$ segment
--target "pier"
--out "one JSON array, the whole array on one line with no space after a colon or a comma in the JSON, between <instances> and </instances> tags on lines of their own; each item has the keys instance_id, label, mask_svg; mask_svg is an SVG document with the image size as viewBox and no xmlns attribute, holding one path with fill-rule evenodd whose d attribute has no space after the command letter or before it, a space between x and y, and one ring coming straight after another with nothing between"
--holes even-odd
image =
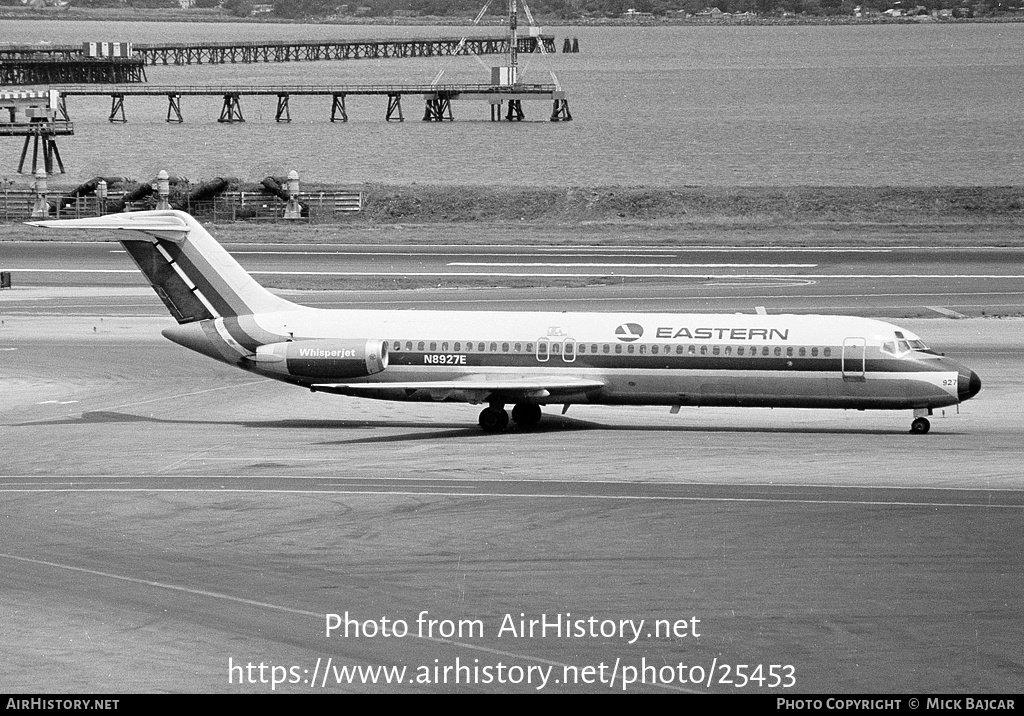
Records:
<instances>
[{"instance_id":1,"label":"pier","mask_svg":"<svg viewBox=\"0 0 1024 716\"><path fill-rule=\"evenodd\" d=\"M453 121L451 102L457 100L475 100L488 102L491 107L490 121L520 121L526 118L521 102L532 100L548 100L552 102L551 121L572 121L564 91L552 84L493 85L489 84L395 85L275 86L167 86L145 85L97 85L54 88L59 95L58 116L64 120L70 120L66 98L76 96L109 96L111 100L110 122L123 123L128 121L124 105L125 98L133 96L165 96L168 101L166 121L172 123L185 122L180 99L185 96L214 96L222 99L219 123L237 123L245 121L241 101L243 97L273 96L277 99L275 122L291 122L289 99L294 96L322 96L331 98L329 121L334 122L348 122L346 97L355 95L387 97L385 121L404 121L402 98L408 95L419 95L425 102L423 121Z\"/></svg>"},{"instance_id":2,"label":"pier","mask_svg":"<svg viewBox=\"0 0 1024 716\"><path fill-rule=\"evenodd\" d=\"M39 167L40 149L42 153L43 167L48 175L54 173L55 166L63 174L64 166L55 142L56 136L69 136L74 134L73 123L65 121L34 121L30 122L0 122L0 137L25 137L17 173L23 173L29 147L32 146L32 173L34 174Z\"/></svg>"},{"instance_id":3,"label":"pier","mask_svg":"<svg viewBox=\"0 0 1024 716\"><path fill-rule=\"evenodd\" d=\"M132 44L133 61L151 65L173 65L255 63L423 57L453 55L482 55L507 54L511 48L509 36L365 39L300 41L283 41ZM26 45L0 47L0 68L10 63L45 60L66 62L83 59L81 45ZM518 52L556 52L555 36L539 34L519 37L516 42Z\"/></svg>"},{"instance_id":4,"label":"pier","mask_svg":"<svg viewBox=\"0 0 1024 716\"><path fill-rule=\"evenodd\" d=\"M9 59L0 59L0 85L24 85L90 83L141 83L147 81L144 64L141 58L87 58L80 56L76 59L66 59L62 57L44 57Z\"/></svg>"},{"instance_id":5,"label":"pier","mask_svg":"<svg viewBox=\"0 0 1024 716\"><path fill-rule=\"evenodd\" d=\"M25 137L17 173L23 173L28 150L32 145L32 174L39 169L40 149L46 174L52 174L56 165L63 174L64 168L55 140L56 136L69 136L74 134L74 126L66 117L58 119L59 94L51 90L15 90L0 92L0 111L6 115L0 123L0 137Z\"/></svg>"}]
</instances>

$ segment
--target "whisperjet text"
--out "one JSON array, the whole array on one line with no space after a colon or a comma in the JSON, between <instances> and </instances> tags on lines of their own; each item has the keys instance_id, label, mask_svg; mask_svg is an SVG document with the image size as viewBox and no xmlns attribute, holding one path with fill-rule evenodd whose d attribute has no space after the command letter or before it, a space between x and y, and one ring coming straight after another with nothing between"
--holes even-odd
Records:
<instances>
[{"instance_id":1,"label":"whisperjet text","mask_svg":"<svg viewBox=\"0 0 1024 716\"><path fill-rule=\"evenodd\" d=\"M759 338L766 340L778 339L783 341L788 340L789 329L763 328L717 328L707 327L693 328L657 327L656 332L657 338L664 339L687 338L687 339L748 340Z\"/></svg>"}]
</instances>

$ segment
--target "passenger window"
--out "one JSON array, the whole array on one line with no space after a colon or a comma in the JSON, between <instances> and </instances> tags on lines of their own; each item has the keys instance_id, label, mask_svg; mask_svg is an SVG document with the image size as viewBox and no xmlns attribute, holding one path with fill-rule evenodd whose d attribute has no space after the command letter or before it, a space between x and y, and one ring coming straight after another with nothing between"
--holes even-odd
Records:
<instances>
[{"instance_id":1,"label":"passenger window","mask_svg":"<svg viewBox=\"0 0 1024 716\"><path fill-rule=\"evenodd\" d=\"M676 348L676 353L680 355L684 353L684 347L681 345L677 345Z\"/></svg>"},{"instance_id":2,"label":"passenger window","mask_svg":"<svg viewBox=\"0 0 1024 716\"><path fill-rule=\"evenodd\" d=\"M817 357L820 350L816 347L812 347L814 348L811 348L811 353L812 357Z\"/></svg>"},{"instance_id":3,"label":"passenger window","mask_svg":"<svg viewBox=\"0 0 1024 716\"><path fill-rule=\"evenodd\" d=\"M442 342L441 347L442 352L446 352L449 350L449 346L448 342Z\"/></svg>"},{"instance_id":4,"label":"passenger window","mask_svg":"<svg viewBox=\"0 0 1024 716\"><path fill-rule=\"evenodd\" d=\"M638 352L643 355L644 354L646 354L646 345L640 345L639 348Z\"/></svg>"},{"instance_id":5,"label":"passenger window","mask_svg":"<svg viewBox=\"0 0 1024 716\"><path fill-rule=\"evenodd\" d=\"M520 343L515 343L514 346L514 352L518 353L521 352L522 344Z\"/></svg>"},{"instance_id":6,"label":"passenger window","mask_svg":"<svg viewBox=\"0 0 1024 716\"><path fill-rule=\"evenodd\" d=\"M793 352L793 348L791 347L787 347L786 349L786 353L787 357L792 357L794 353Z\"/></svg>"},{"instance_id":7,"label":"passenger window","mask_svg":"<svg viewBox=\"0 0 1024 716\"><path fill-rule=\"evenodd\" d=\"M651 348L651 353L656 356L659 352L659 346L655 345L654 344Z\"/></svg>"},{"instance_id":8,"label":"passenger window","mask_svg":"<svg viewBox=\"0 0 1024 716\"><path fill-rule=\"evenodd\" d=\"M557 342L552 342L550 352L553 354L557 355L561 353L561 343Z\"/></svg>"},{"instance_id":9,"label":"passenger window","mask_svg":"<svg viewBox=\"0 0 1024 716\"><path fill-rule=\"evenodd\" d=\"M502 347L501 349L503 353L507 353L509 350L509 343L505 342L506 343L502 343Z\"/></svg>"},{"instance_id":10,"label":"passenger window","mask_svg":"<svg viewBox=\"0 0 1024 716\"><path fill-rule=\"evenodd\" d=\"M580 344L578 348L578 353L583 354L587 353L587 349L586 344Z\"/></svg>"},{"instance_id":11,"label":"passenger window","mask_svg":"<svg viewBox=\"0 0 1024 716\"><path fill-rule=\"evenodd\" d=\"M715 345L712 349L713 356L714 355L720 355L720 350L721 352L720 346Z\"/></svg>"},{"instance_id":12,"label":"passenger window","mask_svg":"<svg viewBox=\"0 0 1024 716\"><path fill-rule=\"evenodd\" d=\"M627 346L627 353L632 355L635 351L635 345L631 344Z\"/></svg>"},{"instance_id":13,"label":"passenger window","mask_svg":"<svg viewBox=\"0 0 1024 716\"><path fill-rule=\"evenodd\" d=\"M424 350L425 342L421 341L417 343L417 349L418 351L422 351Z\"/></svg>"},{"instance_id":14,"label":"passenger window","mask_svg":"<svg viewBox=\"0 0 1024 716\"><path fill-rule=\"evenodd\" d=\"M607 354L610 350L610 348L608 344L603 344L603 353Z\"/></svg>"},{"instance_id":15,"label":"passenger window","mask_svg":"<svg viewBox=\"0 0 1024 716\"><path fill-rule=\"evenodd\" d=\"M525 349L526 353L533 353L533 344L531 343L527 343Z\"/></svg>"},{"instance_id":16,"label":"passenger window","mask_svg":"<svg viewBox=\"0 0 1024 716\"><path fill-rule=\"evenodd\" d=\"M478 347L477 348L478 352L484 352L486 347L484 343L478 343Z\"/></svg>"},{"instance_id":17,"label":"passenger window","mask_svg":"<svg viewBox=\"0 0 1024 716\"><path fill-rule=\"evenodd\" d=\"M766 356L770 355L770 348L766 346L762 348L762 356Z\"/></svg>"},{"instance_id":18,"label":"passenger window","mask_svg":"<svg viewBox=\"0 0 1024 716\"><path fill-rule=\"evenodd\" d=\"M393 344L393 350L398 351L402 350L401 349L401 342L396 340Z\"/></svg>"},{"instance_id":19,"label":"passenger window","mask_svg":"<svg viewBox=\"0 0 1024 716\"><path fill-rule=\"evenodd\" d=\"M726 346L725 349L725 355L732 355L732 347L730 346Z\"/></svg>"},{"instance_id":20,"label":"passenger window","mask_svg":"<svg viewBox=\"0 0 1024 716\"><path fill-rule=\"evenodd\" d=\"M806 355L806 348L802 347L800 348L799 349L799 356L801 357L805 357Z\"/></svg>"},{"instance_id":21,"label":"passenger window","mask_svg":"<svg viewBox=\"0 0 1024 716\"><path fill-rule=\"evenodd\" d=\"M615 353L617 354L621 354L622 352L622 345L620 344L616 344L615 347Z\"/></svg>"},{"instance_id":22,"label":"passenger window","mask_svg":"<svg viewBox=\"0 0 1024 716\"><path fill-rule=\"evenodd\" d=\"M740 346L738 347L737 348L737 355L739 356L743 356L745 351L744 347Z\"/></svg>"},{"instance_id":23,"label":"passenger window","mask_svg":"<svg viewBox=\"0 0 1024 716\"><path fill-rule=\"evenodd\" d=\"M461 349L461 343L459 342L455 342L453 348L454 352L459 352Z\"/></svg>"},{"instance_id":24,"label":"passenger window","mask_svg":"<svg viewBox=\"0 0 1024 716\"><path fill-rule=\"evenodd\" d=\"M775 347L774 350L774 355L777 357L782 355L782 351L781 347Z\"/></svg>"},{"instance_id":25,"label":"passenger window","mask_svg":"<svg viewBox=\"0 0 1024 716\"><path fill-rule=\"evenodd\" d=\"M432 353L436 351L437 343L435 342L431 342L430 345L429 349Z\"/></svg>"},{"instance_id":26,"label":"passenger window","mask_svg":"<svg viewBox=\"0 0 1024 716\"><path fill-rule=\"evenodd\" d=\"M826 357L830 357L831 353L831 348L827 347L823 349L823 356Z\"/></svg>"},{"instance_id":27,"label":"passenger window","mask_svg":"<svg viewBox=\"0 0 1024 716\"><path fill-rule=\"evenodd\" d=\"M708 347L705 345L700 346L700 351L701 355L707 355L708 351Z\"/></svg>"},{"instance_id":28,"label":"passenger window","mask_svg":"<svg viewBox=\"0 0 1024 716\"><path fill-rule=\"evenodd\" d=\"M490 346L490 352L497 352L497 343L491 343Z\"/></svg>"},{"instance_id":29,"label":"passenger window","mask_svg":"<svg viewBox=\"0 0 1024 716\"><path fill-rule=\"evenodd\" d=\"M696 347L693 345L689 345L688 348L688 354L693 355L694 355L696 351Z\"/></svg>"}]
</instances>

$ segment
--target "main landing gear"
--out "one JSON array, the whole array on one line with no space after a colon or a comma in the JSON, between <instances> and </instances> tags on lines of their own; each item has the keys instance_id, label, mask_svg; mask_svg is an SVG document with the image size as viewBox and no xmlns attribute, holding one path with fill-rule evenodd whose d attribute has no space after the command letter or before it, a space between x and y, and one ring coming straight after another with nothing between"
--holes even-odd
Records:
<instances>
[{"instance_id":1,"label":"main landing gear","mask_svg":"<svg viewBox=\"0 0 1024 716\"><path fill-rule=\"evenodd\" d=\"M509 415L505 410L503 404L494 403L480 413L479 420L480 427L486 432L500 432L506 428L509 422ZM532 427L538 424L542 417L542 411L540 406L535 404L521 403L515 405L511 413L511 418L519 427Z\"/></svg>"}]
</instances>

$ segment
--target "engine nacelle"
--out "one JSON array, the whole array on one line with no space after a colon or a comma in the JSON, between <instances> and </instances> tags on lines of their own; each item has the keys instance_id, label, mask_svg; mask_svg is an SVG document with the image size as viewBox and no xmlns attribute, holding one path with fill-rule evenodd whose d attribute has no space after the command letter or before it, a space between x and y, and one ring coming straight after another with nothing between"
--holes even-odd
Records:
<instances>
[{"instance_id":1,"label":"engine nacelle","mask_svg":"<svg viewBox=\"0 0 1024 716\"><path fill-rule=\"evenodd\" d=\"M369 376L383 371L388 365L387 342L379 339L314 339L268 344L257 348L255 360L262 370L291 376L328 379L345 379Z\"/></svg>"}]
</instances>

